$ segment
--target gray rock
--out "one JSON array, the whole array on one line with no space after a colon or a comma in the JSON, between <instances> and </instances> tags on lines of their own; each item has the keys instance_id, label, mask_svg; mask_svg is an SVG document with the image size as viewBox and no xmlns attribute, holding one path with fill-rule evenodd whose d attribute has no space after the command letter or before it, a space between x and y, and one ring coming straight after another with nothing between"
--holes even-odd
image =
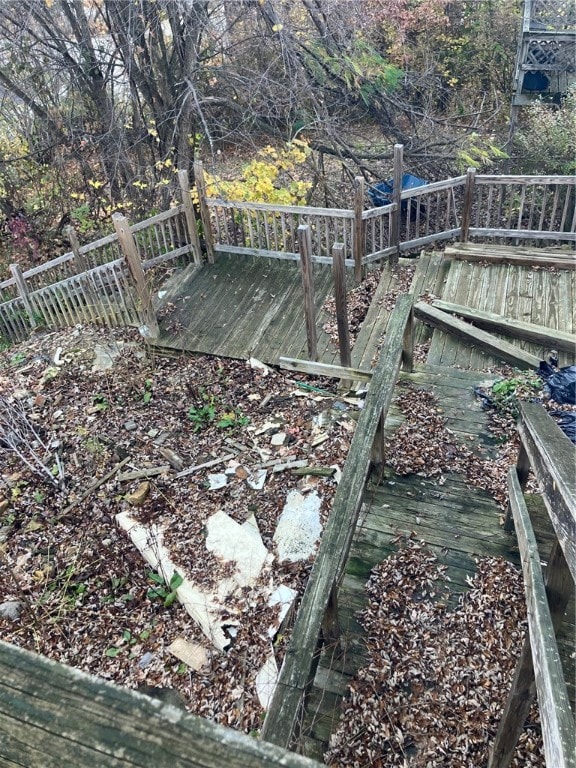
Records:
<instances>
[{"instance_id":1,"label":"gray rock","mask_svg":"<svg viewBox=\"0 0 576 768\"><path fill-rule=\"evenodd\" d=\"M23 606L23 603L19 601L6 601L0 604L0 616L10 619L14 621L18 620L21 610Z\"/></svg>"},{"instance_id":2,"label":"gray rock","mask_svg":"<svg viewBox=\"0 0 576 768\"><path fill-rule=\"evenodd\" d=\"M142 669L146 668L152 662L154 655L150 652L146 652L140 659L138 662L138 667Z\"/></svg>"}]
</instances>

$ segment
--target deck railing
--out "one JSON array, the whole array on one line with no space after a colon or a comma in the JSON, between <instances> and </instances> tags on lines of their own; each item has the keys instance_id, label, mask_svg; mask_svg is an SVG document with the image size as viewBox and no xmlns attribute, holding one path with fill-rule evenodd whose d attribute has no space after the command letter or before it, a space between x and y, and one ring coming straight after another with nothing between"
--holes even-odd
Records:
<instances>
[{"instance_id":1,"label":"deck railing","mask_svg":"<svg viewBox=\"0 0 576 768\"><path fill-rule=\"evenodd\" d=\"M160 264L187 256L200 262L197 228L190 200L188 206L182 204L131 226L124 217L114 216L114 223L117 229L120 222L125 222L131 233L132 249L129 255L117 231L93 242L80 246L73 228L68 233L72 247L70 251L48 262L23 272L16 264L11 265L12 277L0 283L0 336L15 341L22 340L38 325L57 328L84 322L95 322L110 326L119 325L138 325L143 322L133 277L134 270L140 265L142 270L146 271Z\"/></svg>"},{"instance_id":2,"label":"deck railing","mask_svg":"<svg viewBox=\"0 0 576 768\"><path fill-rule=\"evenodd\" d=\"M471 169L464 175L403 191L400 182L404 170L402 145L394 146L394 181L390 204L364 210L365 180L357 177L352 208L338 209L232 201L206 197L202 163L195 163L198 208L202 221L205 257L211 263L215 253L240 254L298 261L301 257L298 230L308 226L311 261L332 264L334 243L340 244L346 266L354 268L356 280L360 281L364 265L387 258L393 263L399 255L438 242L471 240L532 245L576 243L576 179L571 176L509 176L481 175ZM21 340L40 322L53 327L87 320L124 324L133 311L124 308L135 304L116 268L90 272L127 256L117 232L80 247L73 229L69 231L72 249L56 259L22 272L17 265L11 265L12 277L0 283L0 336L13 341ZM144 270L164 262L187 256L200 265L202 258L198 228L186 171L178 172L183 204L129 227L133 238L133 268L137 259ZM105 294L101 301L93 300L100 289ZM64 309L57 307L60 293ZM118 302L119 310L109 311ZM83 297L84 286L91 287Z\"/></svg>"},{"instance_id":3,"label":"deck railing","mask_svg":"<svg viewBox=\"0 0 576 768\"><path fill-rule=\"evenodd\" d=\"M522 562L528 617L528 633L514 676L511 689L490 755L489 768L508 768L531 706L536 688L539 707L546 764L555 768L573 768L576 764L576 748L573 717L570 706L564 674L555 636L561 625L568 602L573 597L576 578L576 478L573 471L576 461L576 448L562 432L540 404L521 403L518 430L522 441L517 467L509 472L509 508L505 525L508 530L515 528ZM555 539L543 576L537 543L522 491L531 470L535 473L555 534Z\"/></svg>"},{"instance_id":4,"label":"deck railing","mask_svg":"<svg viewBox=\"0 0 576 768\"><path fill-rule=\"evenodd\" d=\"M352 441L326 529L323 534L310 577L292 629L291 636L275 690L264 721L261 739L289 749L292 743L303 699L313 680L320 647L327 643L337 643L339 635L337 593L351 545L356 522L360 513L365 484L371 465L381 465L383 461L383 425L392 400L393 393L402 362L410 370L412 362L412 295L404 294L398 298L387 327L386 342L374 371L369 390Z\"/></svg>"},{"instance_id":5,"label":"deck railing","mask_svg":"<svg viewBox=\"0 0 576 768\"><path fill-rule=\"evenodd\" d=\"M191 714L180 708L130 689L122 688L78 670L0 641L0 765L42 768L59 765L80 768L171 768L176 765L194 768L321 768L320 763Z\"/></svg>"},{"instance_id":6,"label":"deck railing","mask_svg":"<svg viewBox=\"0 0 576 768\"><path fill-rule=\"evenodd\" d=\"M387 205L366 209L356 204L353 209L332 209L227 201L208 197L205 203L217 253L235 253L287 259L298 259L297 230L302 223L310 226L312 237L312 260L321 263L330 263L333 244L340 241L344 246L346 264L356 268L386 258L394 261L401 253L417 250L432 243L455 240L536 245L576 242L576 179L571 176L509 176L481 175L470 169L468 174L403 191ZM357 177L356 188L364 191L364 180ZM201 165L197 165L197 172L202 173ZM400 152L397 163L403 163Z\"/></svg>"}]
</instances>

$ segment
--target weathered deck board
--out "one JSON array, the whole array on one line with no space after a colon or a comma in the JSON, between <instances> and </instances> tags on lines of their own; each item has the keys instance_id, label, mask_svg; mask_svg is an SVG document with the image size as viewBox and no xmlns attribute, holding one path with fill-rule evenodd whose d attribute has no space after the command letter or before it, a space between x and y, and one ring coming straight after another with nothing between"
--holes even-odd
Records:
<instances>
[{"instance_id":1,"label":"weathered deck board","mask_svg":"<svg viewBox=\"0 0 576 768\"><path fill-rule=\"evenodd\" d=\"M357 615L366 603L364 585L374 565L397 551L399 537L424 541L446 568L446 580L439 584L438 593L446 594L449 605L456 606L460 594L468 589L467 578L475 572L477 556L499 556L519 565L519 554L515 536L505 532L502 525L505 513L485 491L470 486L462 475L448 475L442 486L434 479L413 475L400 478L388 470L379 485L367 487L346 570L338 595L339 614L344 642L343 657L335 657L329 648L322 653L313 688L307 701L300 746L308 756L321 760L331 734L337 726L342 698L352 677L364 660L363 633ZM486 435L486 415L473 395L473 387L484 377L476 371L461 370L428 364L417 368L413 374L401 373L401 381L411 380L415 384L434 391L448 426L462 440L482 456L494 446ZM559 634L559 642L571 700L574 701L574 659L569 658L574 651L574 607L572 603ZM553 541L550 523L539 497L532 497L533 519L542 558L546 560ZM392 406L386 424L386 431L393 430L400 422L401 414Z\"/></svg>"},{"instance_id":2,"label":"weathered deck board","mask_svg":"<svg viewBox=\"0 0 576 768\"><path fill-rule=\"evenodd\" d=\"M207 264L199 269L187 270L179 277L173 277L166 300L175 308L160 320L161 333L157 343L160 347L237 358L256 357L267 363L277 364L279 355L301 357L306 345L301 276L296 262L236 256L219 256L214 264ZM315 303L317 313L319 348L324 362L335 362L337 351L321 328L325 320L320 310L326 298L332 291L332 270L324 265L314 265Z\"/></svg>"},{"instance_id":3,"label":"weathered deck board","mask_svg":"<svg viewBox=\"0 0 576 768\"><path fill-rule=\"evenodd\" d=\"M574 330L574 310L573 297L576 290L576 273L572 270L553 270L506 263L484 264L475 262L455 261L451 264L441 298L445 301L503 315L515 319L569 332ZM441 365L456 365L467 368L489 368L499 364L493 356L456 339L443 331L434 330L428 356L428 362ZM542 359L546 359L551 348L535 342L514 340L514 344L519 348ZM560 351L560 365L573 364L576 358L576 349L572 351Z\"/></svg>"},{"instance_id":4,"label":"weathered deck board","mask_svg":"<svg viewBox=\"0 0 576 768\"><path fill-rule=\"evenodd\" d=\"M397 274L397 268L386 263L382 268L382 274L376 291L361 329L353 346L352 353L352 367L362 368L369 370L373 365L379 345L381 336L386 327L390 313L381 303L386 294L391 291L397 290L398 283ZM411 259L400 259L398 265L400 267L413 263Z\"/></svg>"},{"instance_id":5,"label":"weathered deck board","mask_svg":"<svg viewBox=\"0 0 576 768\"><path fill-rule=\"evenodd\" d=\"M385 293L397 289L397 282L394 268L386 264L383 268L382 277L352 351L352 366L369 370L372 366L377 353L381 338L386 328L390 311L380 304ZM415 265L415 271L409 291L417 298L427 291L436 295L440 295L450 264L444 260L442 252L426 252L416 259L399 258L399 266ZM432 336L432 330L421 323L415 326L414 344L421 344Z\"/></svg>"}]
</instances>

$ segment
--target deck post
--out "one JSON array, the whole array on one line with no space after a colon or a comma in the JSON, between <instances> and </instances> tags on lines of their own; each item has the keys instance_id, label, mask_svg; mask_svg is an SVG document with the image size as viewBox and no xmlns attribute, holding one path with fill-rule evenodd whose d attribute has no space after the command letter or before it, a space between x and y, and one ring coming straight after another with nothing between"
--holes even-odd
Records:
<instances>
[{"instance_id":1,"label":"deck post","mask_svg":"<svg viewBox=\"0 0 576 768\"><path fill-rule=\"evenodd\" d=\"M182 200L189 234L194 263L200 265L202 261L200 242L197 226L196 218L191 197L188 172L185 168L178 171L178 177L182 196Z\"/></svg>"},{"instance_id":2,"label":"deck post","mask_svg":"<svg viewBox=\"0 0 576 768\"><path fill-rule=\"evenodd\" d=\"M360 283L362 279L362 273L364 250L364 222L362 216L364 208L365 182L363 176L357 176L354 180L354 213L353 236L352 251L353 249L354 271L355 279L356 283Z\"/></svg>"},{"instance_id":3,"label":"deck post","mask_svg":"<svg viewBox=\"0 0 576 768\"><path fill-rule=\"evenodd\" d=\"M349 330L347 310L346 279L344 247L342 243L335 243L332 250L333 261L334 297L335 295L336 315L338 333L340 362L341 366L347 368L351 367L351 359Z\"/></svg>"},{"instance_id":4,"label":"deck post","mask_svg":"<svg viewBox=\"0 0 576 768\"><path fill-rule=\"evenodd\" d=\"M475 184L476 168L470 167L467 172L464 194L463 208L461 224L461 232L460 241L464 243L468 242L469 232L471 220L472 208Z\"/></svg>"},{"instance_id":5,"label":"deck post","mask_svg":"<svg viewBox=\"0 0 576 768\"><path fill-rule=\"evenodd\" d=\"M125 256L129 270L135 285L140 305L140 311L143 324L142 336L156 338L159 334L159 329L155 312L153 307L151 293L146 283L145 275L137 249L135 240L127 219L121 213L113 213L112 218L121 249Z\"/></svg>"},{"instance_id":6,"label":"deck post","mask_svg":"<svg viewBox=\"0 0 576 768\"><path fill-rule=\"evenodd\" d=\"M412 305L407 322L403 338L402 361L402 370L408 372L413 372L414 352L414 311Z\"/></svg>"},{"instance_id":7,"label":"deck post","mask_svg":"<svg viewBox=\"0 0 576 768\"><path fill-rule=\"evenodd\" d=\"M84 256L80 251L79 241L74 227L68 226L66 229L66 234L70 243L71 248L74 255L74 263L76 267L76 273L81 274L88 271L89 267L87 261Z\"/></svg>"},{"instance_id":8,"label":"deck post","mask_svg":"<svg viewBox=\"0 0 576 768\"><path fill-rule=\"evenodd\" d=\"M317 338L314 299L314 291L312 261L312 245L311 232L308 225L299 225L298 230L298 239L302 281L304 297L304 307L307 337L308 353L309 360L317 361Z\"/></svg>"},{"instance_id":9,"label":"deck post","mask_svg":"<svg viewBox=\"0 0 576 768\"><path fill-rule=\"evenodd\" d=\"M393 265L398 263L400 248L400 229L401 207L402 180L403 172L403 144L396 144L394 147L394 161L393 180L392 201L395 206L391 213L390 232L390 246L395 248L395 251L390 254L389 263Z\"/></svg>"},{"instance_id":10,"label":"deck post","mask_svg":"<svg viewBox=\"0 0 576 768\"><path fill-rule=\"evenodd\" d=\"M201 218L203 229L208 261L210 264L214 263L214 245L210 215L206 200L207 196L203 165L201 161L196 160L194 163L194 179L198 195Z\"/></svg>"},{"instance_id":11,"label":"deck post","mask_svg":"<svg viewBox=\"0 0 576 768\"><path fill-rule=\"evenodd\" d=\"M19 264L10 264L10 270L13 278L14 278L18 292L26 310L29 325L32 329L36 328L38 324L34 316L34 308L21 270Z\"/></svg>"}]
</instances>

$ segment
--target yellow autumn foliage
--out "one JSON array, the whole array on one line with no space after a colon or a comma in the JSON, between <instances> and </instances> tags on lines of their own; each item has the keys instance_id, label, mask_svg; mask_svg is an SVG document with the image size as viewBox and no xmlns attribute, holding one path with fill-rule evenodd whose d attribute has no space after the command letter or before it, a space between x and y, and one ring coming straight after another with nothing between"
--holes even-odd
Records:
<instances>
[{"instance_id":1,"label":"yellow autumn foliage","mask_svg":"<svg viewBox=\"0 0 576 768\"><path fill-rule=\"evenodd\" d=\"M280 148L266 146L256 154L255 158L243 167L241 178L232 180L225 180L214 174L205 173L207 196L233 201L274 203L292 205L304 205L312 183L295 178L310 152L307 142L295 139Z\"/></svg>"}]
</instances>

